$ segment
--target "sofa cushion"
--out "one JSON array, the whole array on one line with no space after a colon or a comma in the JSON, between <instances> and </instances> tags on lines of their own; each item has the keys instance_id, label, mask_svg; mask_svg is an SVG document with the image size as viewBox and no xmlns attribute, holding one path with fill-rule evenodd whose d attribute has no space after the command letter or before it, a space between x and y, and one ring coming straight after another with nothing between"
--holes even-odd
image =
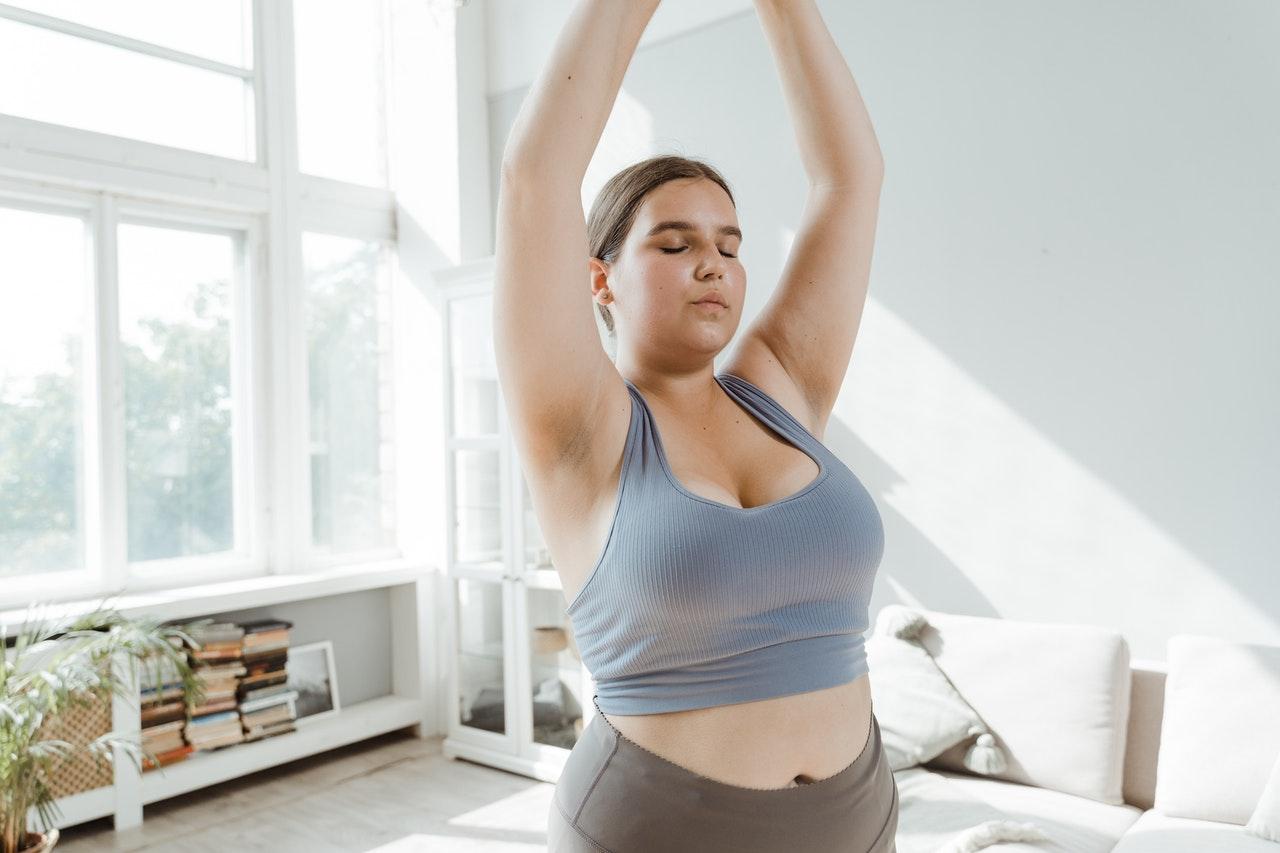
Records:
<instances>
[{"instance_id":1,"label":"sofa cushion","mask_svg":"<svg viewBox=\"0 0 1280 853\"><path fill-rule=\"evenodd\" d=\"M1269 841L1280 841L1280 756L1276 756L1276 762L1271 767L1271 776L1262 792L1262 797L1258 799L1258 805L1253 807L1253 814L1243 828L1251 835L1256 835Z\"/></svg>"},{"instance_id":2,"label":"sofa cushion","mask_svg":"<svg viewBox=\"0 0 1280 853\"><path fill-rule=\"evenodd\" d=\"M925 763L955 744L972 742L976 734L987 730L973 710L957 692L926 650L915 642L894 636L884 630L885 618L878 618L875 632L865 640L870 671L874 714L879 722L884 746L891 770L897 771ZM890 611L885 607L879 615L884 616Z\"/></svg>"},{"instance_id":3,"label":"sofa cushion","mask_svg":"<svg viewBox=\"0 0 1280 853\"><path fill-rule=\"evenodd\" d=\"M1008 768L989 777L1041 787L1114 805L1123 805L1122 783L1131 683L1128 646L1122 635L1111 629L1088 625L1031 622L925 611L930 624L918 637L959 692L986 722L1008 759ZM934 769L969 772L963 763L967 743L948 749L924 766Z\"/></svg>"},{"instance_id":4,"label":"sofa cushion","mask_svg":"<svg viewBox=\"0 0 1280 853\"><path fill-rule=\"evenodd\" d=\"M1280 755L1278 755L1263 792L1246 826L1246 831L1255 836L1275 842L1280 842Z\"/></svg>"},{"instance_id":5,"label":"sofa cushion","mask_svg":"<svg viewBox=\"0 0 1280 853\"><path fill-rule=\"evenodd\" d=\"M1005 819L1020 822L1030 822L1041 828L1053 841L1048 847L1031 845L1028 849L1091 853L1095 851L1111 851L1119 840L1143 813L1141 809L1126 804L1116 805L1102 803L1094 799L1042 788L946 770L931 771L945 779L956 789L966 796L988 804L999 811ZM997 849L1004 853L1006 847L1003 843Z\"/></svg>"},{"instance_id":6,"label":"sofa cushion","mask_svg":"<svg viewBox=\"0 0 1280 853\"><path fill-rule=\"evenodd\" d=\"M1171 817L1152 810L1144 813L1123 837L1112 853L1236 853L1276 853L1277 845L1249 834L1240 826L1220 822Z\"/></svg>"},{"instance_id":7,"label":"sofa cushion","mask_svg":"<svg viewBox=\"0 0 1280 853\"><path fill-rule=\"evenodd\" d=\"M1009 815L979 798L968 794L940 773L917 766L893 773L899 797L898 829L895 835L896 853L935 853L955 845L973 828L990 821L1011 819ZM1048 835L1050 847L1013 842L1001 842L991 848L1000 851L1040 851L1061 849L1052 843L1054 836ZM1098 853L1111 847L1088 849L1077 853Z\"/></svg>"},{"instance_id":8,"label":"sofa cushion","mask_svg":"<svg viewBox=\"0 0 1280 853\"><path fill-rule=\"evenodd\" d=\"M986 778L916 767L894 773L900 800L899 826L896 837L898 853L934 853L959 839L966 830L988 821L999 820L1033 826L1043 832L1048 840L1037 842L1000 842L990 848L1001 853L1046 853L1108 853L1142 812L1132 806L1114 806L1054 791Z\"/></svg>"},{"instance_id":9,"label":"sofa cushion","mask_svg":"<svg viewBox=\"0 0 1280 853\"><path fill-rule=\"evenodd\" d=\"M1280 646L1250 645L1207 636L1180 634L1170 637L1167 644L1169 673L1166 682L1165 707L1157 769L1154 809L1167 816L1245 826L1258 802L1280 749L1280 726L1276 726L1276 709L1280 707Z\"/></svg>"}]
</instances>

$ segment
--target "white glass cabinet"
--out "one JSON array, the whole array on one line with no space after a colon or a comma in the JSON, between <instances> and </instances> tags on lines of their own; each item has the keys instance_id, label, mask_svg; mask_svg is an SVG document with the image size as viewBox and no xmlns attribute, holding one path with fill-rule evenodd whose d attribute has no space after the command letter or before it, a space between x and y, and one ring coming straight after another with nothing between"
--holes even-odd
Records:
<instances>
[{"instance_id":1,"label":"white glass cabinet","mask_svg":"<svg viewBox=\"0 0 1280 853\"><path fill-rule=\"evenodd\" d=\"M507 424L494 356L492 326L493 258L485 258L436 275L444 298L446 473L447 542L449 694L448 732L442 748L446 757L461 757L546 781L555 781L593 708L591 678L577 654L558 577L545 547Z\"/></svg>"}]
</instances>

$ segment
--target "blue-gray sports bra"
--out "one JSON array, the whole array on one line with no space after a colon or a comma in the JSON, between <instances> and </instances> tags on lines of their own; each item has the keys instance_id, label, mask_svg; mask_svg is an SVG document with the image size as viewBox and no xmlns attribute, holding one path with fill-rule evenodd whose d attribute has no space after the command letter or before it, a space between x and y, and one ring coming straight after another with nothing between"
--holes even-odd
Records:
<instances>
[{"instance_id":1,"label":"blue-gray sports bra","mask_svg":"<svg viewBox=\"0 0 1280 853\"><path fill-rule=\"evenodd\" d=\"M760 421L814 459L821 469L816 478L796 493L765 505L743 508L722 504L686 490L671 472L651 411L635 385L624 379L633 401L612 525L599 559L567 610L581 657L596 684L599 709L608 714L649 714L738 703L826 688L848 682L868 672L863 634L869 626L869 601L884 545L882 520L872 497L851 470L771 396L743 378L725 372L715 377L727 394Z\"/></svg>"}]
</instances>

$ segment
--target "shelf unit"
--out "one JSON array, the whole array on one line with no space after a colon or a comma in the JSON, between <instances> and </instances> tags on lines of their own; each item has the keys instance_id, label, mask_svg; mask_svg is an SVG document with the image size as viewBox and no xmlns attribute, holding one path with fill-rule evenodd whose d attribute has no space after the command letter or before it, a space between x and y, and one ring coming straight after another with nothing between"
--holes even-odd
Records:
<instances>
[{"instance_id":1,"label":"shelf unit","mask_svg":"<svg viewBox=\"0 0 1280 853\"><path fill-rule=\"evenodd\" d=\"M126 754L118 753L114 765L114 784L58 799L60 828L111 815L116 830L140 826L144 805L409 726L417 737L430 737L435 730L435 711L428 690L433 667L434 645L429 617L435 607L433 589L440 573L435 567L398 560L374 565L359 565L295 575L272 575L185 588L121 596L108 603L126 616L148 616L165 620L185 620L207 616L235 619L237 612L272 606L287 617L290 604L385 589L389 619L390 693L343 706L337 715L299 725L296 731L212 751L194 753L185 760L140 774ZM140 733L140 708L138 700L126 701L116 697L112 709L113 730L121 734ZM51 619L91 610L96 601L49 606L41 612ZM0 612L0 621L12 635L22 624L26 608ZM37 825L34 810L29 815L30 825ZM344 674L340 665L337 674L340 685Z\"/></svg>"},{"instance_id":2,"label":"shelf unit","mask_svg":"<svg viewBox=\"0 0 1280 853\"><path fill-rule=\"evenodd\" d=\"M446 517L445 584L448 593L440 614L446 621L442 654L448 657L443 755L462 758L544 781L557 781L573 745L594 712L592 677L577 653L560 581L543 540L515 448L499 387L492 329L494 258L487 257L436 273L445 308L444 348Z\"/></svg>"}]
</instances>

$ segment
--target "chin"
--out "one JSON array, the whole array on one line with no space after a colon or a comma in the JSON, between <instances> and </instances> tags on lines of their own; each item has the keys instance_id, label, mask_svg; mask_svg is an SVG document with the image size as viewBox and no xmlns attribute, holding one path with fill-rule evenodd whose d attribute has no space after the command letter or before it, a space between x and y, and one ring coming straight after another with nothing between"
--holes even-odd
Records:
<instances>
[{"instance_id":1,"label":"chin","mask_svg":"<svg viewBox=\"0 0 1280 853\"><path fill-rule=\"evenodd\" d=\"M698 336L697 347L714 352L718 352L726 347L732 339L735 331L726 326L716 330L707 332Z\"/></svg>"}]
</instances>

